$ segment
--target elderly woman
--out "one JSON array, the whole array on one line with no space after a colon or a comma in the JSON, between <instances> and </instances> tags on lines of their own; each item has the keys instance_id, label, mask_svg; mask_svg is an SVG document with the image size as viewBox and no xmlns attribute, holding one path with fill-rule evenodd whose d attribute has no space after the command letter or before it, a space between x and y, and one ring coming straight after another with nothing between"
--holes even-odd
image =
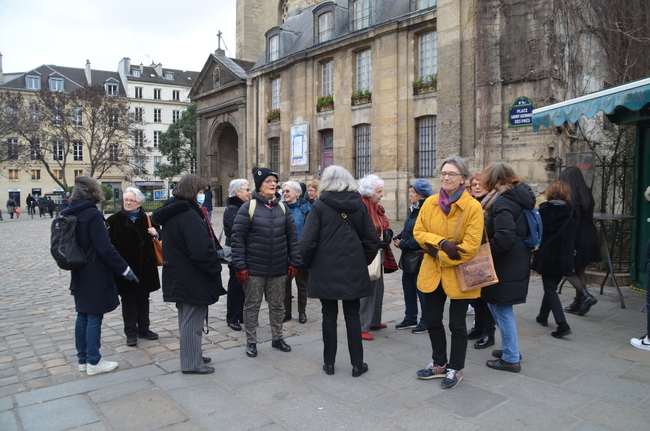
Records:
<instances>
[{"instance_id":1,"label":"elderly woman","mask_svg":"<svg viewBox=\"0 0 650 431\"><path fill-rule=\"evenodd\" d=\"M227 207L224 212L223 219L223 227L226 239L226 246L232 247L232 231L236 215L240 207L246 202L250 200L251 193L249 183L246 179L235 179L230 182L229 187L229 197L226 202ZM235 267L231 263L228 264L230 276L228 282L227 305L227 313L226 318L228 326L235 331L242 331L241 323L243 323L243 308L245 297L242 283L237 280Z\"/></svg>"},{"instance_id":2,"label":"elderly woman","mask_svg":"<svg viewBox=\"0 0 650 431\"><path fill-rule=\"evenodd\" d=\"M114 274L137 284L138 279L127 263L119 254L112 245L104 223L104 217L95 205L104 201L105 197L97 181L93 178L80 176L75 179L75 184L71 197L71 204L63 211L61 215L74 215L77 219L75 232L77 243L87 254L87 261L82 267L72 270L70 288L74 297L77 316L75 327L75 342L79 364L79 371L86 371L88 376L111 371L118 367L118 363L104 360L99 351L101 344L101 327L104 314L113 311L119 304L118 294L114 279Z\"/></svg>"},{"instance_id":3,"label":"elderly woman","mask_svg":"<svg viewBox=\"0 0 650 431\"><path fill-rule=\"evenodd\" d=\"M320 299L323 313L322 328L324 351L324 371L329 375L334 375L337 346L337 329L338 301L341 300L346 324L348 346L352 367L352 376L357 377L368 371L368 365L363 362L363 350L360 319L360 298L371 295L372 289L367 268L376 255L380 243L373 224L368 215L366 207L357 191L357 185L352 175L341 166L331 165L325 169L319 187L319 199L315 202L310 215L307 219L300 241L300 252L306 266L310 272L308 284L309 297Z\"/></svg>"},{"instance_id":4,"label":"elderly woman","mask_svg":"<svg viewBox=\"0 0 650 431\"><path fill-rule=\"evenodd\" d=\"M379 203L384 195L383 194L384 181L374 174L370 174L361 179L359 183L359 192L370 216L376 233L379 239L383 239L383 233L390 225L384 209ZM362 340L374 340L373 335L369 333L369 329L383 329L387 327L386 323L381 323L381 317L383 302L384 291L383 264L382 267L382 273L380 278L371 282L372 291L370 296L363 297L360 302L360 314L362 334ZM384 259L384 252L382 249L382 262Z\"/></svg>"},{"instance_id":5,"label":"elderly woman","mask_svg":"<svg viewBox=\"0 0 650 431\"><path fill-rule=\"evenodd\" d=\"M439 174L442 186L439 193L426 200L422 206L413 231L414 239L429 252L423 260L417 282L418 289L425 292L426 317L432 350L432 362L425 368L417 371L416 375L422 379L442 378L441 389L453 389L462 379L462 370L465 364L468 337L465 318L470 299L480 296L480 289L465 292L461 291L456 274L455 266L470 260L479 250L484 229L484 221L481 205L469 195L464 185L469 176L469 169L465 160L456 156L451 156L442 162ZM448 361L446 333L443 324L444 307L448 296L450 300L449 311L449 328L451 332L451 347Z\"/></svg>"},{"instance_id":6,"label":"elderly woman","mask_svg":"<svg viewBox=\"0 0 650 431\"><path fill-rule=\"evenodd\" d=\"M498 359L487 361L486 365L491 368L504 371L519 372L521 368L517 333L513 305L526 302L531 268L531 250L523 241L528 232L527 219L524 210L534 208L536 201L534 193L529 186L521 181L510 166L503 162L498 162L483 171L482 186L488 193L481 202L484 210L487 215L486 226L495 268L500 283L482 289L482 298L487 302L501 333L502 349L492 351L492 355Z\"/></svg>"},{"instance_id":7,"label":"elderly woman","mask_svg":"<svg viewBox=\"0 0 650 431\"><path fill-rule=\"evenodd\" d=\"M141 207L146 198L138 188L128 187L123 194L123 206L122 210L110 216L107 220L111 242L123 259L127 262L139 279L139 284L126 280L118 276L114 276L118 291L122 299L122 313L127 346L137 346L137 337L152 340L158 339L158 335L150 330L149 307L149 293L160 289L160 282L152 238L159 236L155 226L150 224L150 219Z\"/></svg>"},{"instance_id":8,"label":"elderly woman","mask_svg":"<svg viewBox=\"0 0 650 431\"><path fill-rule=\"evenodd\" d=\"M402 250L402 259L409 253L419 257L421 262L423 256L422 249L413 236L413 230L421 207L427 198L433 194L432 188L428 181L420 178L413 182L409 188L409 197L411 204L408 210L407 218L401 233L395 237L394 245ZM396 330L403 330L412 328L412 333L418 334L427 332L428 328L426 321L425 302L424 293L417 289L417 278L419 271L419 267L413 272L402 266L402 285L404 293L405 309L405 316L402 322L396 325ZM418 298L421 306L421 317L418 324Z\"/></svg>"},{"instance_id":9,"label":"elderly woman","mask_svg":"<svg viewBox=\"0 0 650 431\"><path fill-rule=\"evenodd\" d=\"M308 184L307 185L307 194L310 201L310 203L313 203L317 198L318 200L318 194L317 190L319 185L319 181L318 179L314 179Z\"/></svg>"},{"instance_id":10,"label":"elderly woman","mask_svg":"<svg viewBox=\"0 0 650 431\"><path fill-rule=\"evenodd\" d=\"M168 199L163 206L154 212L152 219L163 227L162 233L164 262L163 271L163 299L167 302L175 302L178 312L181 369L184 374L209 374L214 372L214 368L206 365L212 359L202 356L201 347L203 323L208 320L208 306L218 301L219 297L227 292L222 288L221 273L222 268L220 260L223 256L223 251L217 241L206 212L202 211L201 205L204 200L204 181L198 176L190 174L183 177L174 189L172 198Z\"/></svg>"},{"instance_id":11,"label":"elderly woman","mask_svg":"<svg viewBox=\"0 0 650 431\"><path fill-rule=\"evenodd\" d=\"M298 182L292 181L287 181L282 188L282 193L284 201L293 216L298 236L298 239L300 239L307 217L311 209L311 204L300 196L302 192L301 186ZM299 323L304 324L307 322L306 312L307 296L307 288L308 272L304 265L299 265L295 278L298 296L298 317ZM285 287L284 310L284 322L292 319L292 281L288 276Z\"/></svg>"}]
</instances>

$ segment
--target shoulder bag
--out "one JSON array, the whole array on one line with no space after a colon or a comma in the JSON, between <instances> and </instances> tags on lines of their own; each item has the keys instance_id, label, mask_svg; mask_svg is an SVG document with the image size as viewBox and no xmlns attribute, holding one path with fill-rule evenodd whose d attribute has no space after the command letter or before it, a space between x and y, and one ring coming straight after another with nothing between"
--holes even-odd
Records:
<instances>
[{"instance_id":1,"label":"shoulder bag","mask_svg":"<svg viewBox=\"0 0 650 431\"><path fill-rule=\"evenodd\" d=\"M484 226L484 243L482 237L482 243L477 254L468 261L460 264L456 266L456 272L459 286L462 292L467 292L499 283L499 281L495 270L486 229ZM461 212L456 228L455 237L455 241L457 241L458 230L462 216Z\"/></svg>"},{"instance_id":2,"label":"shoulder bag","mask_svg":"<svg viewBox=\"0 0 650 431\"><path fill-rule=\"evenodd\" d=\"M163 258L162 243L156 236L152 236L152 237L154 252L156 258L156 262L157 266L163 266ZM152 228L151 219L149 215L147 215L148 225L149 228Z\"/></svg>"},{"instance_id":3,"label":"shoulder bag","mask_svg":"<svg viewBox=\"0 0 650 431\"><path fill-rule=\"evenodd\" d=\"M406 250L402 250L399 262L399 267L403 272L415 274L418 273L423 259L424 254L416 251Z\"/></svg>"}]
</instances>

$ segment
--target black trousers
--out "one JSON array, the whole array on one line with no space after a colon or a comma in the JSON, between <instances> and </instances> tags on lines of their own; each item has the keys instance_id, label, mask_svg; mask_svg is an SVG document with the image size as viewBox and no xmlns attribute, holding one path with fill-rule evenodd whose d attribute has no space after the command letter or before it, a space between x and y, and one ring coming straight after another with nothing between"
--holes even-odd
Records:
<instances>
[{"instance_id":1,"label":"black trousers","mask_svg":"<svg viewBox=\"0 0 650 431\"><path fill-rule=\"evenodd\" d=\"M552 311L556 324L566 323L566 318L564 314L561 302L557 293L558 285L562 279L562 276L552 275L542 275L542 280L544 291L544 295L541 304L539 313L540 317L548 319L550 313Z\"/></svg>"},{"instance_id":2,"label":"black trousers","mask_svg":"<svg viewBox=\"0 0 650 431\"><path fill-rule=\"evenodd\" d=\"M126 295L122 296L122 312L124 324L124 331L126 336L136 336L139 334L146 334L148 331L150 326L149 311L149 292L143 292L137 295Z\"/></svg>"},{"instance_id":3,"label":"black trousers","mask_svg":"<svg viewBox=\"0 0 650 431\"><path fill-rule=\"evenodd\" d=\"M352 366L361 366L363 363L363 348L361 334L361 327L359 314L360 304L360 299L342 301L348 342L348 347ZM322 306L322 312L323 316L322 325L322 333L324 348L324 364L334 364L337 350L337 331L338 301L334 300L320 299Z\"/></svg>"},{"instance_id":4,"label":"black trousers","mask_svg":"<svg viewBox=\"0 0 650 431\"><path fill-rule=\"evenodd\" d=\"M243 308L245 297L243 286L236 278L236 271L232 264L228 264L230 277L228 282L227 303L227 313L226 317L227 323L243 323Z\"/></svg>"},{"instance_id":5,"label":"black trousers","mask_svg":"<svg viewBox=\"0 0 650 431\"><path fill-rule=\"evenodd\" d=\"M304 265L301 265L298 269L295 279L298 297L298 311L301 315L306 313L307 296L308 271ZM292 314L292 280L287 277L285 288L285 293L284 306L285 314Z\"/></svg>"},{"instance_id":6,"label":"black trousers","mask_svg":"<svg viewBox=\"0 0 650 431\"><path fill-rule=\"evenodd\" d=\"M475 299L470 300L470 303L473 307L475 311L475 326L476 330L485 335L494 336L496 327L496 324L494 318L485 301L485 300L479 297Z\"/></svg>"},{"instance_id":7,"label":"black trousers","mask_svg":"<svg viewBox=\"0 0 650 431\"><path fill-rule=\"evenodd\" d=\"M445 330L443 324L443 315L445 303L447 296L441 284L435 291L425 294L426 317L428 326L428 332L432 348L432 358L434 363L439 366L449 365L447 367L456 370L463 370L465 362L468 338L466 324L466 314L470 299L451 299L449 310L449 328L451 332L451 349L448 361L447 358L447 344Z\"/></svg>"}]
</instances>

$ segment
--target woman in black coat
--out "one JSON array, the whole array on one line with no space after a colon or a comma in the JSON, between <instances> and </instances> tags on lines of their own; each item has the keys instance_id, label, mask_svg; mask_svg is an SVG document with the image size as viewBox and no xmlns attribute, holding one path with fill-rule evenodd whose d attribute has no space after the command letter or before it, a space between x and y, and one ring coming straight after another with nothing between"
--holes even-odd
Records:
<instances>
[{"instance_id":1,"label":"woman in black coat","mask_svg":"<svg viewBox=\"0 0 650 431\"><path fill-rule=\"evenodd\" d=\"M222 286L221 277L221 261L223 252L215 237L209 220L200 207L205 183L198 176L190 174L183 177L173 191L173 197L166 201L164 205L153 213L152 218L153 222L162 225L163 257L163 299L168 302L175 302L178 312L180 339L180 351L181 369L184 374L208 374L214 372L214 368L204 365L212 360L201 355L201 345L203 324L208 318L208 306L218 301L219 296L226 293Z\"/></svg>"},{"instance_id":2,"label":"woman in black coat","mask_svg":"<svg viewBox=\"0 0 650 431\"><path fill-rule=\"evenodd\" d=\"M145 202L145 197L138 188L129 187L124 192L122 210L109 217L107 221L109 228L109 236L114 247L127 262L139 279L139 283L135 283L125 280L120 277L115 277L118 292L122 299L122 313L127 346L137 346L137 337L152 340L158 339L158 335L149 329L150 325L149 312L149 300L150 292L160 289L160 283L157 264L152 239L158 236L157 225L149 226L149 218L140 205Z\"/></svg>"},{"instance_id":3,"label":"woman in black coat","mask_svg":"<svg viewBox=\"0 0 650 431\"><path fill-rule=\"evenodd\" d=\"M481 203L487 215L486 227L496 272L500 283L482 289L481 297L487 302L500 330L502 341L502 349L493 351L492 354L499 359L487 361L486 365L494 369L513 372L519 372L521 368L516 325L514 316L513 305L525 303L529 286L531 249L526 246L522 239L528 235L528 225L524 209L532 210L535 205L535 196L530 187L521 181L507 163L499 162L487 168L483 173L481 181L484 190L489 191Z\"/></svg>"},{"instance_id":4,"label":"woman in black coat","mask_svg":"<svg viewBox=\"0 0 650 431\"><path fill-rule=\"evenodd\" d=\"M96 204L104 200L104 194L96 180L88 177L76 177L70 204L61 215L74 215L77 219L75 232L77 244L83 249L87 257L87 262L78 269L72 270L70 289L74 296L77 315L75 327L75 341L80 371L85 371L90 375L111 371L119 366L117 362L105 361L99 353L101 342L101 326L104 314L113 311L119 304L114 275L122 277L137 283L138 279L128 265L111 244L101 212L97 209Z\"/></svg>"},{"instance_id":5,"label":"woman in black coat","mask_svg":"<svg viewBox=\"0 0 650 431\"><path fill-rule=\"evenodd\" d=\"M353 177L343 167L332 165L325 169L318 187L319 199L315 201L300 238L300 253L306 267L310 272L308 284L308 297L320 299L323 313L322 328L324 348L324 371L329 375L333 375L337 346L337 327L338 301L342 299L353 377L358 377L369 369L363 361L363 349L359 311L361 298L371 295L371 286L367 267L376 256L379 245L379 239L361 197L357 192L358 186Z\"/></svg>"},{"instance_id":6,"label":"woman in black coat","mask_svg":"<svg viewBox=\"0 0 650 431\"><path fill-rule=\"evenodd\" d=\"M546 191L547 202L541 204L539 210L543 225L543 232L542 243L533 260L532 269L542 275L544 293L539 314L535 320L543 326L548 326L548 314L552 311L558 329L550 334L557 339L572 333L563 312L561 302L557 293L558 285L562 278L573 274L575 247L575 241L578 223L577 215L570 202L570 185L560 180L556 180L549 185Z\"/></svg>"}]
</instances>

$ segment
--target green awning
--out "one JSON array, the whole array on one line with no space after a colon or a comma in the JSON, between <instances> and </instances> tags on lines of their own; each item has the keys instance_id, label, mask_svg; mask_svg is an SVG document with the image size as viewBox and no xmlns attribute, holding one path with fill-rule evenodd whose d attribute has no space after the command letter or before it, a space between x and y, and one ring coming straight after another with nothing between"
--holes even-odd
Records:
<instances>
[{"instance_id":1,"label":"green awning","mask_svg":"<svg viewBox=\"0 0 650 431\"><path fill-rule=\"evenodd\" d=\"M603 90L584 96L533 110L533 130L537 131L540 126L551 127L552 123L558 127L566 121L576 122L583 115L590 119L600 111L610 115L615 109L624 109L628 111L637 111L642 109L646 104L650 103L650 77L640 80Z\"/></svg>"}]
</instances>

